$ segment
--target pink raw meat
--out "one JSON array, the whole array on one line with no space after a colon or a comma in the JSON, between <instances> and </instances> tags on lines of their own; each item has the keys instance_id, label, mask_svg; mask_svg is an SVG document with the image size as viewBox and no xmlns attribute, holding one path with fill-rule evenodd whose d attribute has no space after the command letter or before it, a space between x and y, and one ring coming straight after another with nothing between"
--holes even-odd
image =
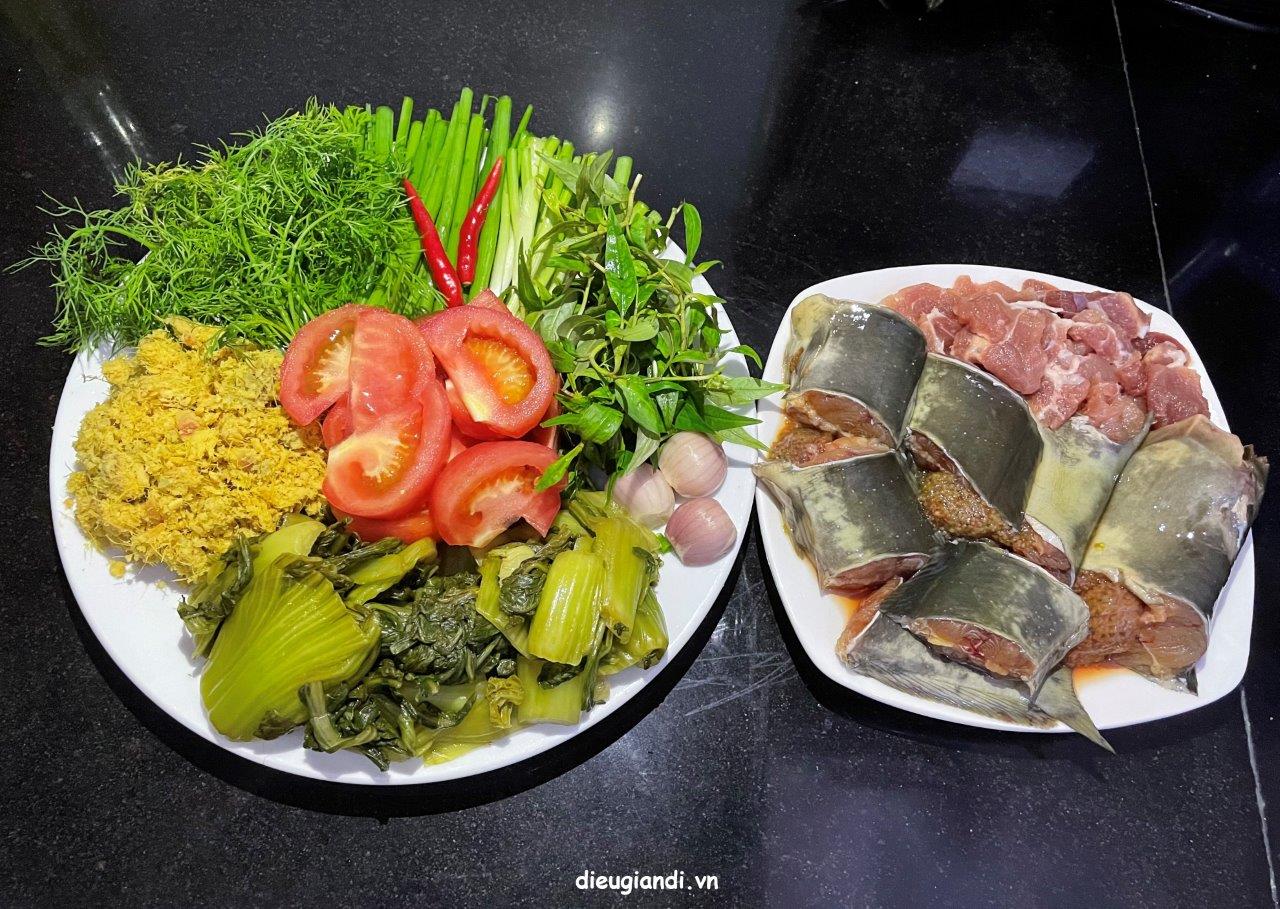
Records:
<instances>
[{"instance_id":1,"label":"pink raw meat","mask_svg":"<svg viewBox=\"0 0 1280 909\"><path fill-rule=\"evenodd\" d=\"M1141 311L1129 294L1121 292L1088 294L1087 308L1099 310L1130 340L1138 338L1143 335L1150 323L1150 317Z\"/></svg>"},{"instance_id":2,"label":"pink raw meat","mask_svg":"<svg viewBox=\"0 0 1280 909\"><path fill-rule=\"evenodd\" d=\"M1199 375L1191 367L1167 366L1158 368L1149 378L1147 393L1147 403L1153 417L1153 427L1158 428L1197 414L1208 416L1209 412L1207 401L1202 392Z\"/></svg>"},{"instance_id":3,"label":"pink raw meat","mask_svg":"<svg viewBox=\"0 0 1280 909\"><path fill-rule=\"evenodd\" d=\"M1043 310L1018 310L1006 335L986 349L980 356L981 363L990 372L1015 390L1026 396L1039 391L1048 360L1042 345L1042 338L1047 327L1054 317Z\"/></svg>"},{"instance_id":4,"label":"pink raw meat","mask_svg":"<svg viewBox=\"0 0 1280 909\"><path fill-rule=\"evenodd\" d=\"M1118 383L1099 382L1092 385L1082 412L1104 435L1116 442L1128 441L1140 432L1146 421L1145 411L1136 399L1122 393Z\"/></svg>"}]
</instances>

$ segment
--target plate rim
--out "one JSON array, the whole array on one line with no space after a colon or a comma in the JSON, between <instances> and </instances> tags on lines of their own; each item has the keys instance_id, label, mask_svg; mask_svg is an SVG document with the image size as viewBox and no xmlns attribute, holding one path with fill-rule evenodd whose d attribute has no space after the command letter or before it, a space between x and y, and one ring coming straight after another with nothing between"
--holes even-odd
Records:
<instances>
[{"instance_id":1,"label":"plate rim","mask_svg":"<svg viewBox=\"0 0 1280 909\"><path fill-rule=\"evenodd\" d=\"M829 680L853 692L896 709L954 724L1003 731L1039 734L1073 732L1061 722L1047 727L1026 726L983 716L912 695L845 668L838 660L833 668L827 654L816 654L800 629L807 624L804 607L780 580L781 565L798 562L810 574L813 568L794 549L776 504L764 486L758 484L755 493L758 521L768 567L795 639L811 665ZM765 380L780 381L782 352L790 332L790 313L799 301L815 293L831 293L831 289L851 280L904 277L898 288L933 279L920 276L924 270L953 273L952 278L976 271L989 273L985 280L1004 280L1010 284L1034 277L1068 290L1110 290L1100 285L1017 267L971 263L923 263L859 271L826 279L797 292L783 313L762 373ZM1255 590L1253 538L1249 531L1210 621L1210 645L1225 599L1246 601L1235 606L1237 623L1243 624L1243 636L1230 635L1236 646L1228 671L1229 684L1214 690L1210 696L1185 695L1185 700L1128 720L1097 723L1100 730L1129 727L1162 720L1208 706L1238 688L1248 664ZM1167 320L1186 343L1193 364L1203 380L1215 423L1230 430L1210 375L1186 333L1170 312L1134 297L1139 306L1160 322ZM1107 669L1108 677L1082 689L1082 701L1094 685L1105 685L1108 680L1133 678L1162 691L1156 684L1124 669ZM761 400L758 415L763 422L752 428L763 434L773 423L770 410L780 398L780 392ZM820 593L822 603L838 609L829 594ZM834 656L834 638L827 648Z\"/></svg>"}]
</instances>

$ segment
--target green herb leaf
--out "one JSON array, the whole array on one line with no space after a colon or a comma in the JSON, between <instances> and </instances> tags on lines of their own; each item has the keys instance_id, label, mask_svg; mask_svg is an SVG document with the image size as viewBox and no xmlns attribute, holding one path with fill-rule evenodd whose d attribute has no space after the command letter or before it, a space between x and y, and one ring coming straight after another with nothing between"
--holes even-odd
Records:
<instances>
[{"instance_id":1,"label":"green herb leaf","mask_svg":"<svg viewBox=\"0 0 1280 909\"><path fill-rule=\"evenodd\" d=\"M616 381L616 387L620 394L626 415L642 429L656 436L661 436L666 430L657 406L650 396L645 382L641 377L633 375L620 376Z\"/></svg>"},{"instance_id":2,"label":"green herb leaf","mask_svg":"<svg viewBox=\"0 0 1280 909\"><path fill-rule=\"evenodd\" d=\"M551 488L562 480L572 463L583 450L583 443L579 443L552 463L542 474L535 485L536 491L543 491Z\"/></svg>"},{"instance_id":3,"label":"green herb leaf","mask_svg":"<svg viewBox=\"0 0 1280 909\"><path fill-rule=\"evenodd\" d=\"M584 441L602 444L615 436L618 432L624 415L615 408L598 403L591 403L583 411L571 415L576 419L570 424ZM556 423L561 417L547 423Z\"/></svg>"},{"instance_id":4,"label":"green herb leaf","mask_svg":"<svg viewBox=\"0 0 1280 909\"><path fill-rule=\"evenodd\" d=\"M700 215L696 207L688 201L682 204L682 213L685 235L685 264L692 264L693 260L700 245L702 230L702 224Z\"/></svg>"},{"instance_id":5,"label":"green herb leaf","mask_svg":"<svg viewBox=\"0 0 1280 909\"><path fill-rule=\"evenodd\" d=\"M658 333L658 323L654 317L646 315L627 325L621 325L612 332L612 336L619 340L629 342L643 342L651 339Z\"/></svg>"},{"instance_id":6,"label":"green herb leaf","mask_svg":"<svg viewBox=\"0 0 1280 909\"><path fill-rule=\"evenodd\" d=\"M635 267L628 242L620 227L615 213L611 210L609 214L605 248L604 265L609 293L615 305L621 313L626 314L637 299L638 290Z\"/></svg>"},{"instance_id":7,"label":"green herb leaf","mask_svg":"<svg viewBox=\"0 0 1280 909\"><path fill-rule=\"evenodd\" d=\"M709 398L714 398L716 403L727 406L746 404L787 388L785 384L768 382L748 376L740 377L728 377L720 375L711 377L704 385L705 391Z\"/></svg>"},{"instance_id":8,"label":"green herb leaf","mask_svg":"<svg viewBox=\"0 0 1280 909\"><path fill-rule=\"evenodd\" d=\"M732 443L740 444L761 451L766 451L769 447L757 439L743 428L737 427L719 431L715 434L718 441L725 444Z\"/></svg>"},{"instance_id":9,"label":"green herb leaf","mask_svg":"<svg viewBox=\"0 0 1280 909\"><path fill-rule=\"evenodd\" d=\"M725 353L737 353L754 362L759 368L763 368L763 364L759 354L749 345L741 344L734 347L726 349Z\"/></svg>"},{"instance_id":10,"label":"green herb leaf","mask_svg":"<svg viewBox=\"0 0 1280 909\"><path fill-rule=\"evenodd\" d=\"M653 434L642 428L637 431L635 449L624 468L625 472L630 472L648 460L659 448L665 433Z\"/></svg>"},{"instance_id":11,"label":"green herb leaf","mask_svg":"<svg viewBox=\"0 0 1280 909\"><path fill-rule=\"evenodd\" d=\"M716 433L729 429L757 424L759 420L737 414L716 405L704 403L699 409L692 401L687 401L681 407L674 422L674 429L708 433Z\"/></svg>"}]
</instances>

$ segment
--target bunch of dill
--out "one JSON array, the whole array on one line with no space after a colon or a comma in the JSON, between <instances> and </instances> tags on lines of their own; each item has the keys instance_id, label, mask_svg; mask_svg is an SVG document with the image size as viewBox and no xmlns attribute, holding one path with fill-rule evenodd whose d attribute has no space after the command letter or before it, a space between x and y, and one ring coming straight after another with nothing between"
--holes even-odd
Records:
<instances>
[{"instance_id":1,"label":"bunch of dill","mask_svg":"<svg viewBox=\"0 0 1280 909\"><path fill-rule=\"evenodd\" d=\"M90 212L77 205L63 205L50 212L57 219L50 238L19 267L44 262L52 266L57 303L53 332L43 342L75 351L107 342L117 347L132 345L172 314L223 327L219 342L243 339L267 346L284 346L307 320L336 306L371 298L396 311L412 316L439 308L443 303L413 251L418 240L399 184L404 167L399 153L374 139L374 115L364 108L323 106L312 101L304 110L277 118L259 132L237 135L241 143L202 149L199 162L133 166L116 189L123 206Z\"/></svg>"}]
</instances>

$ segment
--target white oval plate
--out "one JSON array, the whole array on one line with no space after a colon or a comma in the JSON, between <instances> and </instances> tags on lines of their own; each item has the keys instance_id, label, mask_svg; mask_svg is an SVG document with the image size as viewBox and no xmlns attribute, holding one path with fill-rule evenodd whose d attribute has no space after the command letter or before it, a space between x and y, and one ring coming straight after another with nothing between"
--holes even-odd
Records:
<instances>
[{"instance_id":1,"label":"white oval plate","mask_svg":"<svg viewBox=\"0 0 1280 909\"><path fill-rule=\"evenodd\" d=\"M1210 703L1232 691L1242 679L1248 659L1254 594L1254 564L1252 537L1248 536L1212 618L1209 648L1196 667L1199 696L1165 689L1127 670L1077 671L1080 698L1100 730L1128 726L1180 714ZM917 714L970 726L1026 732L1069 732L1063 724L1043 730L992 719L911 695L847 669L835 655L835 644L848 616L839 601L821 591L810 564L796 552L783 526L779 508L762 485L756 495L765 550L785 611L809 659L831 680L864 696ZM782 382L784 350L790 331L790 310L798 301L814 293L874 303L905 286L926 282L947 286L963 274L979 282L998 280L1018 288L1028 277L1042 280L1064 289L1081 291L1104 290L1086 283L1019 269L976 265L936 264L890 268L843 276L815 284L796 296L784 317L764 370L765 380ZM1186 347L1201 378L1213 421L1222 428L1228 426L1219 399L1186 333L1167 312L1137 301L1152 317L1151 329L1174 337ZM775 437L781 425L780 394L759 403L759 438L767 443Z\"/></svg>"},{"instance_id":2,"label":"white oval plate","mask_svg":"<svg viewBox=\"0 0 1280 909\"><path fill-rule=\"evenodd\" d=\"M192 656L192 643L176 612L182 592L166 571L148 568L119 581L110 575L108 557L88 544L67 504L67 481L75 465L74 441L84 415L107 396L100 353L78 355L66 380L56 416L50 454L50 497L57 546L68 581L87 623L115 664L150 700L189 730L241 757L286 773L335 782L372 785L420 784L458 779L505 767L551 749L604 719L632 698L684 648L709 611L728 578L749 519L755 481L750 469L756 458L754 449L728 444L729 474L716 496L740 532L732 551L710 566L689 569L673 556L666 557L656 591L668 624L670 646L662 662L648 670L630 669L611 677L608 702L593 708L577 726L538 725L520 729L509 736L443 764L427 766L415 761L400 762L384 773L361 755L349 751L331 754L305 750L300 729L272 741L234 742L220 735L210 726L198 693L199 668ZM721 346L728 348L740 343L722 306L717 315L725 332ZM746 361L736 352L724 359L729 374L747 375ZM705 294L714 293L705 280L697 278L694 289ZM755 409L749 406L737 410L749 414Z\"/></svg>"}]
</instances>

